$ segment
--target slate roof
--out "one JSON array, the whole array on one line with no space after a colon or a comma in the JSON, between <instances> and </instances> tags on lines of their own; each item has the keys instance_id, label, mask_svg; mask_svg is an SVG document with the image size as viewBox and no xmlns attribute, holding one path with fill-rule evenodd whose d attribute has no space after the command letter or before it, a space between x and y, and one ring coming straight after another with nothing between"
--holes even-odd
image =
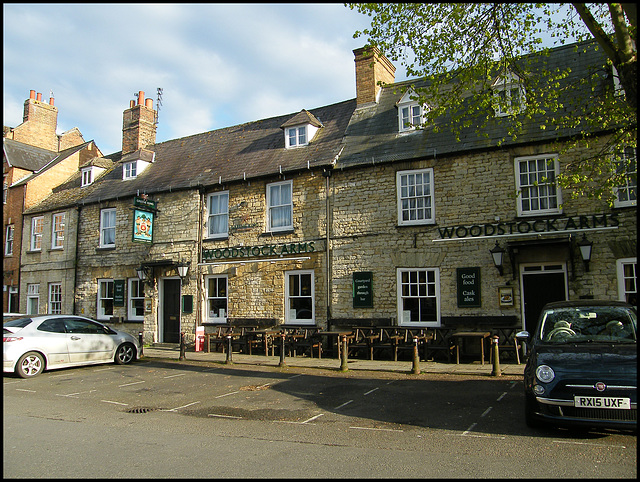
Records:
<instances>
[{"instance_id":1,"label":"slate roof","mask_svg":"<svg viewBox=\"0 0 640 482\"><path fill-rule=\"evenodd\" d=\"M11 166L34 172L39 170L53 160L58 154L57 152L29 145L10 139L3 138L3 144L4 152L8 162Z\"/></svg>"},{"instance_id":2,"label":"slate roof","mask_svg":"<svg viewBox=\"0 0 640 482\"><path fill-rule=\"evenodd\" d=\"M221 184L260 178L296 172L310 168L332 167L342 147L343 136L356 105L355 99L331 105L220 129L151 145L144 150L155 152L155 160L133 180L122 181L122 159L131 159L130 155L124 156L119 152L104 157L114 164L89 186L81 187L81 173L76 173L65 183L57 187L47 199L25 212L29 214L65 208L78 204L88 204L108 200L131 197L139 193L151 194L184 189L208 188ZM284 132L281 126L292 118L310 120L321 120L322 126L308 145L303 147L286 149Z\"/></svg>"},{"instance_id":3,"label":"slate roof","mask_svg":"<svg viewBox=\"0 0 640 482\"><path fill-rule=\"evenodd\" d=\"M336 168L343 168L374 163L437 157L452 154L458 154L476 150L497 148L497 139L502 139L506 134L511 117L495 117L493 112L477 112L478 119L489 116L489 124L481 131L489 136L477 135L476 126L480 120L464 130L459 142L446 126L451 124L451 118L444 117L438 120L438 124L444 127L437 133L428 128L409 132L400 133L398 129L398 113L396 104L402 98L403 93L400 88L414 85L418 87L426 86L423 81L412 80L393 84L382 89L378 103L372 103L359 107L355 112L348 127L345 139L345 148L338 161ZM585 53L575 51L575 44L552 49L548 57L537 55L530 58L533 63L529 70L534 73L538 71L537 62L543 62L552 68L559 66L570 66L572 71L565 81L573 83L586 76L587 69L599 62L604 65L605 58L603 53L593 48L594 42L585 42L579 46L591 45ZM518 136L516 141L508 140L503 143L502 147L511 145L554 140L579 133L581 129L567 130L560 130L549 127L545 130L540 129L540 124L546 123L538 116L525 126L524 132ZM605 82L612 82L602 75L600 80L603 84L595 87L602 88Z\"/></svg>"},{"instance_id":4,"label":"slate roof","mask_svg":"<svg viewBox=\"0 0 640 482\"><path fill-rule=\"evenodd\" d=\"M64 150L57 153L25 144L9 139L4 139L4 146L8 161L13 166L32 171L31 174L12 184L12 187L22 185L30 181L53 167L76 152L80 151L93 142L92 140Z\"/></svg>"}]
</instances>

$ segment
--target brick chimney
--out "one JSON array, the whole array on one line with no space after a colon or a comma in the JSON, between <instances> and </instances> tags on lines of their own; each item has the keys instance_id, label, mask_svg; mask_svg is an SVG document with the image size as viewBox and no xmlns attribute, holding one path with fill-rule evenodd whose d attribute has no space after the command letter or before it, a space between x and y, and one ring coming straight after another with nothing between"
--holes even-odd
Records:
<instances>
[{"instance_id":1,"label":"brick chimney","mask_svg":"<svg viewBox=\"0 0 640 482\"><path fill-rule=\"evenodd\" d=\"M377 101L377 96L381 88L377 82L382 82L386 84L394 84L396 67L375 47L364 47L353 50L355 57L357 106Z\"/></svg>"},{"instance_id":2,"label":"brick chimney","mask_svg":"<svg viewBox=\"0 0 640 482\"><path fill-rule=\"evenodd\" d=\"M155 113L153 106L153 99L147 99L145 103L144 92L139 90L137 104L133 99L130 103L130 108L123 112L123 120L122 156L156 143L155 142L156 134Z\"/></svg>"},{"instance_id":3,"label":"brick chimney","mask_svg":"<svg viewBox=\"0 0 640 482\"><path fill-rule=\"evenodd\" d=\"M13 129L13 139L22 143L42 148L53 151L58 151L58 138L56 134L58 110L53 104L52 99L47 103L42 101L42 94L38 93L34 90L30 90L30 97L24 102L23 123Z\"/></svg>"}]
</instances>

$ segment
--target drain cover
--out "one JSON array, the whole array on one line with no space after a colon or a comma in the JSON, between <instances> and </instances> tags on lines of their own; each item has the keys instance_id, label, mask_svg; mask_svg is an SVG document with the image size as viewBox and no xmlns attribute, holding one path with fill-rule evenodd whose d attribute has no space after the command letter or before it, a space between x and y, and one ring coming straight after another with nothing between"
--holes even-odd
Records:
<instances>
[{"instance_id":1,"label":"drain cover","mask_svg":"<svg viewBox=\"0 0 640 482\"><path fill-rule=\"evenodd\" d=\"M127 410L126 412L129 413L138 413L138 414L142 413L146 413L152 411L157 410L156 408L144 407L135 407L137 408L132 408Z\"/></svg>"}]
</instances>

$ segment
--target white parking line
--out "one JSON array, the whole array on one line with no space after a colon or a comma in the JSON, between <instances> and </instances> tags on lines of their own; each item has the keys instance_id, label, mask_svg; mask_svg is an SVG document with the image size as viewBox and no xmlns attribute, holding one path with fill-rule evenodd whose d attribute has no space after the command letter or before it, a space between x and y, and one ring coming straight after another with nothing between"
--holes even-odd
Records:
<instances>
[{"instance_id":1,"label":"white parking line","mask_svg":"<svg viewBox=\"0 0 640 482\"><path fill-rule=\"evenodd\" d=\"M379 389L379 387L377 387L373 389L368 391L369 392L364 393L364 396L368 395L373 392Z\"/></svg>"},{"instance_id":2,"label":"white parking line","mask_svg":"<svg viewBox=\"0 0 640 482\"><path fill-rule=\"evenodd\" d=\"M567 444L584 445L602 447L617 448L621 448L626 449L627 447L626 446L616 445L598 444L594 443L582 442L575 441L557 440L553 440L553 443L562 443Z\"/></svg>"},{"instance_id":3,"label":"white parking line","mask_svg":"<svg viewBox=\"0 0 640 482\"><path fill-rule=\"evenodd\" d=\"M376 428L366 427L350 426L349 429L367 430L378 431L400 432L404 432L403 431L402 429L394 429Z\"/></svg>"},{"instance_id":4,"label":"white parking line","mask_svg":"<svg viewBox=\"0 0 640 482\"><path fill-rule=\"evenodd\" d=\"M503 392L497 400L497 401L501 401L507 394L507 392Z\"/></svg>"},{"instance_id":5,"label":"white parking line","mask_svg":"<svg viewBox=\"0 0 640 482\"><path fill-rule=\"evenodd\" d=\"M480 417L484 417L491 411L493 407L489 406L491 407L489 407L485 410L486 411L482 413Z\"/></svg>"},{"instance_id":6,"label":"white parking line","mask_svg":"<svg viewBox=\"0 0 640 482\"><path fill-rule=\"evenodd\" d=\"M16 391L21 391L25 392L36 393L36 391L35 390L21 389L17 388Z\"/></svg>"},{"instance_id":7,"label":"white parking line","mask_svg":"<svg viewBox=\"0 0 640 482\"><path fill-rule=\"evenodd\" d=\"M61 396L65 397L78 398L77 395L81 395L82 394L95 392L98 390L88 390L90 391L78 392L77 392L69 394L56 394L56 396Z\"/></svg>"},{"instance_id":8,"label":"white parking line","mask_svg":"<svg viewBox=\"0 0 640 482\"><path fill-rule=\"evenodd\" d=\"M220 398L235 394L239 393L239 391L235 391L233 392L232 392L224 394L214 397L215 398Z\"/></svg>"},{"instance_id":9,"label":"white parking line","mask_svg":"<svg viewBox=\"0 0 640 482\"><path fill-rule=\"evenodd\" d=\"M226 418L233 419L242 419L242 417L238 416L223 415L217 414L208 414L208 417Z\"/></svg>"},{"instance_id":10,"label":"white parking line","mask_svg":"<svg viewBox=\"0 0 640 482\"><path fill-rule=\"evenodd\" d=\"M334 408L334 410L337 410L353 402L355 400L350 400Z\"/></svg>"},{"instance_id":11,"label":"white parking line","mask_svg":"<svg viewBox=\"0 0 640 482\"><path fill-rule=\"evenodd\" d=\"M177 377L187 375L184 373L180 373L182 374L176 374L163 377L165 379Z\"/></svg>"},{"instance_id":12,"label":"white parking line","mask_svg":"<svg viewBox=\"0 0 640 482\"><path fill-rule=\"evenodd\" d=\"M320 417L324 415L322 413L315 416L310 418L311 419L306 420L303 422L301 422L301 424L305 424L314 420L315 420Z\"/></svg>"},{"instance_id":13,"label":"white parking line","mask_svg":"<svg viewBox=\"0 0 640 482\"><path fill-rule=\"evenodd\" d=\"M114 404L118 405L127 406L129 405L126 403L119 402L107 400L101 400L101 402Z\"/></svg>"},{"instance_id":14,"label":"white parking line","mask_svg":"<svg viewBox=\"0 0 640 482\"><path fill-rule=\"evenodd\" d=\"M145 383L145 381L137 381L139 382L135 382L119 385L119 387L124 387L138 384Z\"/></svg>"},{"instance_id":15,"label":"white parking line","mask_svg":"<svg viewBox=\"0 0 640 482\"><path fill-rule=\"evenodd\" d=\"M189 403L189 404L178 407L172 409L168 409L162 410L160 411L172 411L174 412L180 409L184 408L200 403L200 401L196 401L196 402Z\"/></svg>"}]
</instances>

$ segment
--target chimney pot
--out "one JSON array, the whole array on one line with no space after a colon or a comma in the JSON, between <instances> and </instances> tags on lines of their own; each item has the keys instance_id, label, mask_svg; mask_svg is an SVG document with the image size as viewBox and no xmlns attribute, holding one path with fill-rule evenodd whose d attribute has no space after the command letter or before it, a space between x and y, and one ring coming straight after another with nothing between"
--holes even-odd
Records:
<instances>
[{"instance_id":1,"label":"chimney pot","mask_svg":"<svg viewBox=\"0 0 640 482\"><path fill-rule=\"evenodd\" d=\"M146 99L145 104L146 107L150 109L153 109L153 99L149 98L150 99Z\"/></svg>"},{"instance_id":2,"label":"chimney pot","mask_svg":"<svg viewBox=\"0 0 640 482\"><path fill-rule=\"evenodd\" d=\"M35 100L36 96L36 91L34 90L30 90L30 99Z\"/></svg>"},{"instance_id":3,"label":"chimney pot","mask_svg":"<svg viewBox=\"0 0 640 482\"><path fill-rule=\"evenodd\" d=\"M130 108L136 107L135 106L135 102L136 101L132 100L130 102Z\"/></svg>"},{"instance_id":4,"label":"chimney pot","mask_svg":"<svg viewBox=\"0 0 640 482\"><path fill-rule=\"evenodd\" d=\"M42 101L42 95L41 93L37 93L37 95L36 100L40 102Z\"/></svg>"},{"instance_id":5,"label":"chimney pot","mask_svg":"<svg viewBox=\"0 0 640 482\"><path fill-rule=\"evenodd\" d=\"M144 91L139 91L138 98L138 105L142 105L144 104L144 100L145 96L144 95Z\"/></svg>"},{"instance_id":6,"label":"chimney pot","mask_svg":"<svg viewBox=\"0 0 640 482\"><path fill-rule=\"evenodd\" d=\"M49 105L54 106L54 98L52 97L50 97L49 101Z\"/></svg>"}]
</instances>

